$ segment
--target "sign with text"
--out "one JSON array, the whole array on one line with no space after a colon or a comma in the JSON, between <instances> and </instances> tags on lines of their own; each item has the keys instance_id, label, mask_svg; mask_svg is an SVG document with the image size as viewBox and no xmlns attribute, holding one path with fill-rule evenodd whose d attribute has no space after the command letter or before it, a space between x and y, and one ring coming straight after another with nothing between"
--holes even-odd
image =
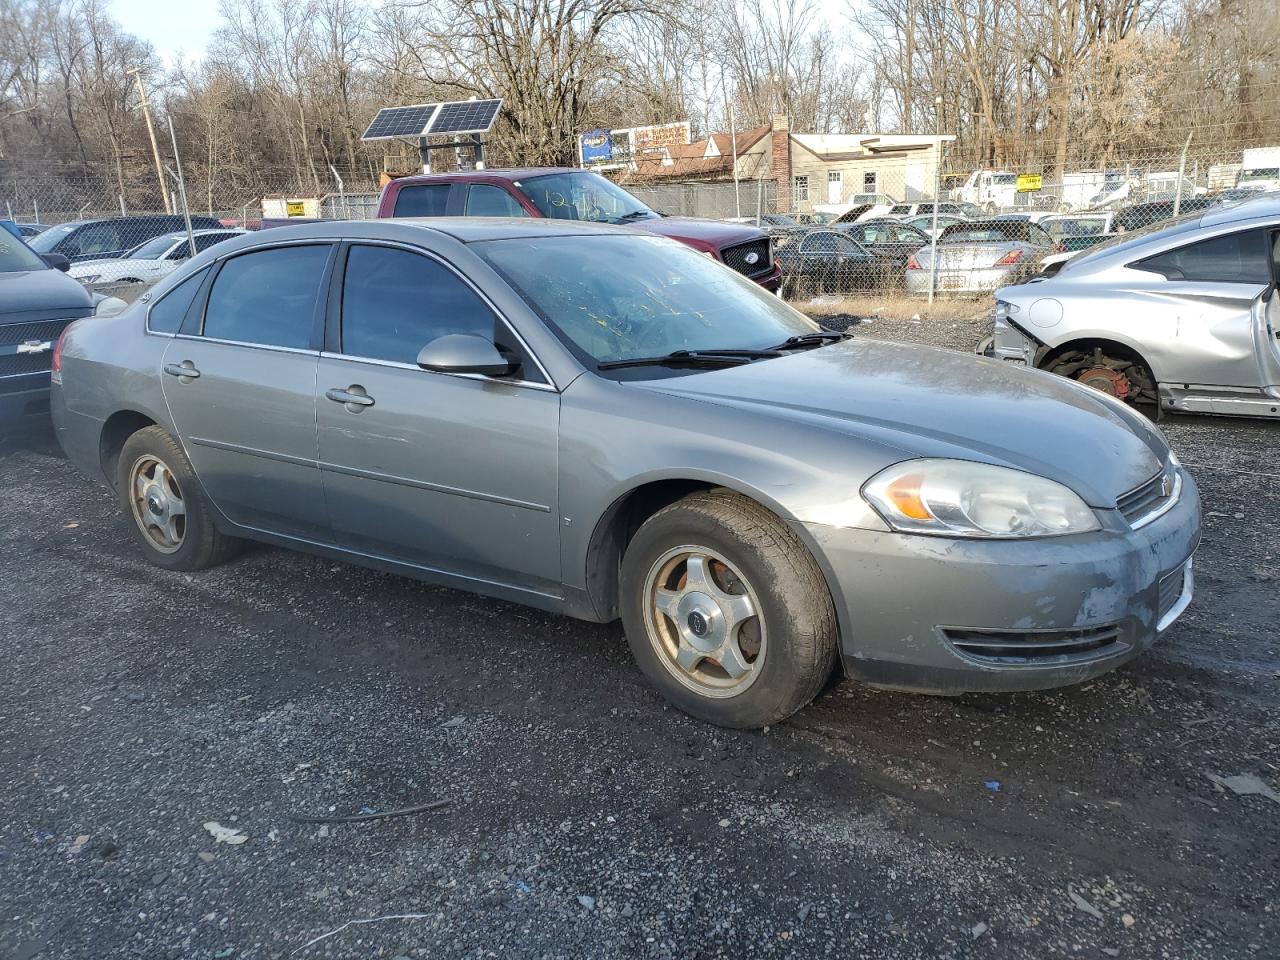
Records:
<instances>
[{"instance_id":1,"label":"sign with text","mask_svg":"<svg viewBox=\"0 0 1280 960\"><path fill-rule=\"evenodd\" d=\"M1018 174L1016 184L1016 192L1033 192L1042 190L1042 175L1038 174Z\"/></svg>"}]
</instances>

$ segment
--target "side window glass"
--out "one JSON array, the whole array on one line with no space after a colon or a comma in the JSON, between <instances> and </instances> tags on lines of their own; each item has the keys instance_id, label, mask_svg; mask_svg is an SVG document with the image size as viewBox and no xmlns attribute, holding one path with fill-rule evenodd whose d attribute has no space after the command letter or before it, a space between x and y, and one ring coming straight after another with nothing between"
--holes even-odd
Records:
<instances>
[{"instance_id":1,"label":"side window glass","mask_svg":"<svg viewBox=\"0 0 1280 960\"><path fill-rule=\"evenodd\" d=\"M183 320L200 288L208 270L201 270L176 286L150 307L146 324L151 332L173 334L180 329Z\"/></svg>"},{"instance_id":2,"label":"side window glass","mask_svg":"<svg viewBox=\"0 0 1280 960\"><path fill-rule=\"evenodd\" d=\"M273 248L245 254L228 260L214 281L206 308L203 334L207 337L238 342L303 349L310 347L315 327L316 311L330 248L325 244Z\"/></svg>"},{"instance_id":3,"label":"side window glass","mask_svg":"<svg viewBox=\"0 0 1280 960\"><path fill-rule=\"evenodd\" d=\"M485 302L451 270L433 259L405 250L387 247L355 245L349 249L342 295L342 352L350 356L414 364L421 349L435 338L451 334L472 334L494 339L497 319Z\"/></svg>"},{"instance_id":4,"label":"side window glass","mask_svg":"<svg viewBox=\"0 0 1280 960\"><path fill-rule=\"evenodd\" d=\"M78 254L93 254L110 252L120 249L119 233L114 226L106 224L101 224L87 228L78 238Z\"/></svg>"},{"instance_id":5,"label":"side window glass","mask_svg":"<svg viewBox=\"0 0 1280 960\"><path fill-rule=\"evenodd\" d=\"M465 216L523 217L528 215L512 195L500 187L487 184L472 184L468 190L465 211Z\"/></svg>"},{"instance_id":6,"label":"side window glass","mask_svg":"<svg viewBox=\"0 0 1280 960\"><path fill-rule=\"evenodd\" d=\"M1267 233L1264 229L1254 229L1215 237L1172 250L1130 265L1135 268L1160 274L1170 280L1264 284L1271 282L1270 249Z\"/></svg>"},{"instance_id":7,"label":"side window glass","mask_svg":"<svg viewBox=\"0 0 1280 960\"><path fill-rule=\"evenodd\" d=\"M437 217L446 215L449 193L452 186L447 183L404 186L397 192L393 213L394 217Z\"/></svg>"},{"instance_id":8,"label":"side window glass","mask_svg":"<svg viewBox=\"0 0 1280 960\"><path fill-rule=\"evenodd\" d=\"M197 252L202 252L212 246L235 235L228 233L218 233L216 234L207 234L195 237L195 243ZM189 245L183 245L180 249L185 256Z\"/></svg>"}]
</instances>

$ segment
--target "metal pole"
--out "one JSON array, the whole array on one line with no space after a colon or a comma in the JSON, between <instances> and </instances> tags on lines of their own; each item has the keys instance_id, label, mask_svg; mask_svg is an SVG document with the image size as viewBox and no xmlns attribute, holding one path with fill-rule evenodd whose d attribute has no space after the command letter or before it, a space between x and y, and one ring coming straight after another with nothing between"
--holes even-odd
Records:
<instances>
[{"instance_id":1,"label":"metal pole","mask_svg":"<svg viewBox=\"0 0 1280 960\"><path fill-rule=\"evenodd\" d=\"M7 218L12 221L14 220L13 212L11 202L6 201L7 214Z\"/></svg>"},{"instance_id":2,"label":"metal pole","mask_svg":"<svg viewBox=\"0 0 1280 960\"><path fill-rule=\"evenodd\" d=\"M1187 154L1194 132L1193 130L1187 138L1182 151L1179 164L1175 198L1173 211L1172 213L1173 217L1179 216L1182 196Z\"/></svg>"},{"instance_id":3,"label":"metal pole","mask_svg":"<svg viewBox=\"0 0 1280 960\"><path fill-rule=\"evenodd\" d=\"M735 200L735 216L741 218L740 182L738 167L738 156L736 142L736 125L732 105L726 102L729 120L732 149L734 190Z\"/></svg>"},{"instance_id":4,"label":"metal pole","mask_svg":"<svg viewBox=\"0 0 1280 960\"><path fill-rule=\"evenodd\" d=\"M127 214L125 202L123 194L118 195L120 209L122 217L127 217Z\"/></svg>"},{"instance_id":5,"label":"metal pole","mask_svg":"<svg viewBox=\"0 0 1280 960\"><path fill-rule=\"evenodd\" d=\"M942 97L935 97L935 125L936 131L935 154L935 176L932 225L930 269L930 285L928 295L928 307L931 312L935 293L937 270L938 210L939 205L941 160L942 156L941 123L941 111Z\"/></svg>"},{"instance_id":6,"label":"metal pole","mask_svg":"<svg viewBox=\"0 0 1280 960\"><path fill-rule=\"evenodd\" d=\"M34 218L34 222L38 223L41 222L40 219L38 204L38 200L33 198L32 202L33 204Z\"/></svg>"},{"instance_id":7,"label":"metal pole","mask_svg":"<svg viewBox=\"0 0 1280 960\"><path fill-rule=\"evenodd\" d=\"M145 119L150 139L155 167L160 184L166 214L173 213L170 197L163 172L158 146L148 102L140 75L140 68L134 68L128 72L134 76L136 82Z\"/></svg>"},{"instance_id":8,"label":"metal pole","mask_svg":"<svg viewBox=\"0 0 1280 960\"><path fill-rule=\"evenodd\" d=\"M182 204L189 244L189 252L191 257L196 256L196 250L181 164L176 138L171 115L167 119L172 143L177 171L176 175Z\"/></svg>"},{"instance_id":9,"label":"metal pole","mask_svg":"<svg viewBox=\"0 0 1280 960\"><path fill-rule=\"evenodd\" d=\"M344 182L334 165L330 163L329 168L336 182L338 188L343 219L350 219L345 197Z\"/></svg>"}]
</instances>

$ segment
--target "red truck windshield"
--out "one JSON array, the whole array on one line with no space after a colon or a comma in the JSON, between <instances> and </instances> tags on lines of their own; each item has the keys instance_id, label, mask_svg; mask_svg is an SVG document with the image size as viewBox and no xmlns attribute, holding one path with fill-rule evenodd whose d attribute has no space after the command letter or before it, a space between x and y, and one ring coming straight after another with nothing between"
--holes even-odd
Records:
<instances>
[{"instance_id":1,"label":"red truck windshield","mask_svg":"<svg viewBox=\"0 0 1280 960\"><path fill-rule=\"evenodd\" d=\"M612 223L623 223L655 218L659 215L621 188L597 174L586 172L559 172L515 181L514 185L535 206L543 218Z\"/></svg>"}]
</instances>

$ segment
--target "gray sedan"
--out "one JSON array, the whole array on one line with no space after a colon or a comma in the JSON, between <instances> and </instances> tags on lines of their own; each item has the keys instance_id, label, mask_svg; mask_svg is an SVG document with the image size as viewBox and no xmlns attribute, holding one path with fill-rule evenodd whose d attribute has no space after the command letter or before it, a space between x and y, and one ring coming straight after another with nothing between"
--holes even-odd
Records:
<instances>
[{"instance_id":1,"label":"gray sedan","mask_svg":"<svg viewBox=\"0 0 1280 960\"><path fill-rule=\"evenodd\" d=\"M1058 378L960 354L843 339L721 265L673 241L617 228L556 221L436 219L329 223L280 228L231 240L195 257L119 317L73 324L56 350L53 408L59 438L75 464L111 484L141 552L165 569L195 571L231 557L242 538L301 549L598 622L621 618L638 665L663 695L694 716L733 727L770 724L800 708L820 691L836 666L876 685L931 692L1030 690L1086 680L1129 660L1151 645L1189 603L1201 511L1196 487L1150 422L1103 395Z\"/></svg>"},{"instance_id":2,"label":"gray sedan","mask_svg":"<svg viewBox=\"0 0 1280 960\"><path fill-rule=\"evenodd\" d=\"M983 351L1007 362L1037 367L1070 377L1133 404L1156 404L1163 411L1280 417L1280 299L1272 294L1280 269L1280 198L1273 194L1231 206L1218 207L1106 240L1029 282L996 292L993 341Z\"/></svg>"},{"instance_id":3,"label":"gray sedan","mask_svg":"<svg viewBox=\"0 0 1280 960\"><path fill-rule=\"evenodd\" d=\"M935 291L954 294L974 294L990 292L1002 286L1019 282L1035 274L1043 257L1058 250L1058 246L1041 227L1028 221L991 219L953 224L942 230L936 244L937 266L933 270L934 244L922 247L906 262L905 291L912 295L926 295L933 283Z\"/></svg>"}]
</instances>

